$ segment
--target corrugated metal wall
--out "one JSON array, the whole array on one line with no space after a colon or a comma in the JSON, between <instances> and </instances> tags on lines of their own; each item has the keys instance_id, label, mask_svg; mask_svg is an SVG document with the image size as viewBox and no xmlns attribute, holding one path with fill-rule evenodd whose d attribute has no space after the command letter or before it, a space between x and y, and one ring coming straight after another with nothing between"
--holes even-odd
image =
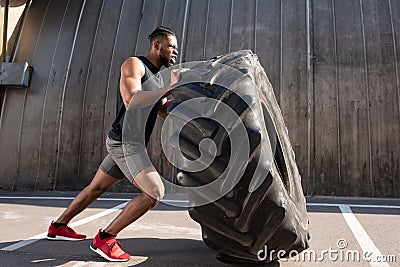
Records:
<instances>
[{"instance_id":1,"label":"corrugated metal wall","mask_svg":"<svg viewBox=\"0 0 400 267\"><path fill-rule=\"evenodd\" d=\"M7 89L2 107L0 130L0 187L9 190L79 190L90 181L105 153L104 142L105 136L115 115L116 90L120 64L129 55L145 54L148 49L147 34L160 23L176 30L181 48L181 61L203 60L219 54L241 49L251 49L257 53L270 78L287 124L301 174L305 194L395 197L400 197L400 94L399 83L400 1L384 0L34 0L27 15L14 61L30 61L35 69L31 88L24 90ZM162 172L167 175L173 172L160 155L157 140L152 139L152 155ZM120 191L131 190L125 182L114 189Z\"/></svg>"}]
</instances>

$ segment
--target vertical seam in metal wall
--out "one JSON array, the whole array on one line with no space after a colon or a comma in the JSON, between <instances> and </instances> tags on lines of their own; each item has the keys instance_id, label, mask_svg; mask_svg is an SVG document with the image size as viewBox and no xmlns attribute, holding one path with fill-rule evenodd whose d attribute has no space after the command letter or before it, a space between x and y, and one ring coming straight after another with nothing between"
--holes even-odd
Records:
<instances>
[{"instance_id":1,"label":"vertical seam in metal wall","mask_svg":"<svg viewBox=\"0 0 400 267\"><path fill-rule=\"evenodd\" d=\"M79 17L76 26L70 55L66 72L63 86L62 91L61 103L60 112L60 118L58 128L58 139L57 143L56 162L55 174L53 186L53 192L56 188L57 181L58 177L59 159L60 152L61 134L62 123L64 112L63 114L64 107L65 95L67 83L69 78L70 74L72 59L74 53L77 37L81 21L84 9L86 4L86 0L83 0Z\"/></svg>"},{"instance_id":2,"label":"vertical seam in metal wall","mask_svg":"<svg viewBox=\"0 0 400 267\"><path fill-rule=\"evenodd\" d=\"M280 72L280 76L279 93L279 105L283 113L282 91L283 87L283 7L282 0L280 2L280 64L279 68Z\"/></svg>"},{"instance_id":3,"label":"vertical seam in metal wall","mask_svg":"<svg viewBox=\"0 0 400 267\"><path fill-rule=\"evenodd\" d=\"M145 4L146 0L143 0L142 4L141 17L143 17L145 6Z\"/></svg>"},{"instance_id":4,"label":"vertical seam in metal wall","mask_svg":"<svg viewBox=\"0 0 400 267\"><path fill-rule=\"evenodd\" d=\"M234 0L231 0L230 17L230 22L229 37L228 48L228 52L231 52L231 48L232 36L233 20L233 12Z\"/></svg>"},{"instance_id":5,"label":"vertical seam in metal wall","mask_svg":"<svg viewBox=\"0 0 400 267\"><path fill-rule=\"evenodd\" d=\"M4 107L6 103L7 94L7 90L6 88L4 93L3 100L3 101L1 105L0 122L0 131L1 133L3 123L4 109Z\"/></svg>"},{"instance_id":6,"label":"vertical seam in metal wall","mask_svg":"<svg viewBox=\"0 0 400 267\"><path fill-rule=\"evenodd\" d=\"M82 145L83 131L82 131L84 123L85 105L87 89L88 81L90 74L90 69L93 57L94 48L96 44L96 39L98 32L99 27L99 23L101 19L102 13L104 6L104 1L106 0L103 0L101 6L97 22L95 34L93 38L93 45L92 45L90 57L88 65L88 70L86 76L84 91L82 105L81 128L80 126L80 136L78 160L77 173L75 184L77 186L80 174L80 166L82 150Z\"/></svg>"},{"instance_id":7,"label":"vertical seam in metal wall","mask_svg":"<svg viewBox=\"0 0 400 267\"><path fill-rule=\"evenodd\" d=\"M257 25L258 17L258 0L255 0L255 13L254 30L254 53L257 53L257 27L258 23Z\"/></svg>"},{"instance_id":8,"label":"vertical seam in metal wall","mask_svg":"<svg viewBox=\"0 0 400 267\"><path fill-rule=\"evenodd\" d=\"M115 53L116 45L121 22L121 15L125 4L125 0L123 0L121 6L120 12L119 15L117 28L115 34L114 44L113 46L111 58L110 65L108 72L107 82L105 98L104 102L103 119L102 136L103 134L103 142L100 142L101 150L102 151L103 151L104 141L106 138L107 134L104 135L104 131L106 128L106 115L108 100L108 95L110 83L111 69L112 71L114 57Z\"/></svg>"},{"instance_id":9,"label":"vertical seam in metal wall","mask_svg":"<svg viewBox=\"0 0 400 267\"><path fill-rule=\"evenodd\" d=\"M400 85L398 64L397 57L397 46L395 32L393 17L392 9L392 5L391 0L388 0L389 4L389 8L391 23L391 27L393 42L394 55L395 73L396 77L397 95L398 107L399 117L400 115ZM400 125L400 121L399 119L399 123ZM399 134L399 138L400 140L400 136Z\"/></svg>"},{"instance_id":10,"label":"vertical seam in metal wall","mask_svg":"<svg viewBox=\"0 0 400 267\"><path fill-rule=\"evenodd\" d=\"M307 194L311 193L311 195L314 193L315 189L314 160L315 150L315 132L314 124L315 117L314 110L314 85L313 78L314 80L313 63L313 36L312 21L313 17L312 10L312 5L311 0L306 0L306 15L307 49L307 81L308 101L307 105L308 119L308 128L307 132L308 144L308 149L307 153L308 161L307 167L308 171L308 178L311 182L307 189L311 186L311 192L307 192Z\"/></svg>"},{"instance_id":11,"label":"vertical seam in metal wall","mask_svg":"<svg viewBox=\"0 0 400 267\"><path fill-rule=\"evenodd\" d=\"M337 145L338 150L337 154L338 158L338 176L337 178L340 192L336 192L336 196L337 195L341 194L342 190L341 167L341 136L340 127L341 129L340 102L339 79L338 67L337 44L336 20L335 1L336 0L332 0L332 22L333 28L334 52L335 72L335 76L336 82L335 80L336 98L336 110L337 122L336 120L337 126L337 137L338 147Z\"/></svg>"},{"instance_id":12,"label":"vertical seam in metal wall","mask_svg":"<svg viewBox=\"0 0 400 267\"><path fill-rule=\"evenodd\" d=\"M168 1L164 0L163 12L162 17L161 25L164 25L165 13L166 8L167 4L167 2Z\"/></svg>"},{"instance_id":13,"label":"vertical seam in metal wall","mask_svg":"<svg viewBox=\"0 0 400 267\"><path fill-rule=\"evenodd\" d=\"M360 4L361 25L362 29L363 49L364 62L365 78L366 99L367 111L368 134L368 144L369 148L368 155L369 165L369 169L370 175L369 175L371 186L372 193L371 195L373 198L375 194L374 187L374 183L373 178L374 180L372 169L372 153L371 120L371 115L369 91L368 74L369 69L368 68L367 56L366 45L365 30L363 8L362 0L359 0Z\"/></svg>"},{"instance_id":14,"label":"vertical seam in metal wall","mask_svg":"<svg viewBox=\"0 0 400 267\"><path fill-rule=\"evenodd\" d=\"M40 152L42 144L43 134L43 129L45 113L45 106L47 98L49 86L50 81L54 64L57 47L60 39L60 36L62 32L61 30L65 19L70 2L70 0L68 0L68 1L65 8L63 17L60 26L53 52L51 67L49 71L49 75L48 76L46 85L44 98L42 108L43 106L42 113L42 117L40 130L39 145L38 161L37 172L34 185L34 190L36 190L36 188L39 177L41 162L41 154Z\"/></svg>"},{"instance_id":15,"label":"vertical seam in metal wall","mask_svg":"<svg viewBox=\"0 0 400 267\"><path fill-rule=\"evenodd\" d=\"M141 28L142 24L144 11L145 7L146 0L143 0L142 5L141 15L138 27L138 36L137 35L136 40L134 53L135 57L137 54L138 38Z\"/></svg>"},{"instance_id":16,"label":"vertical seam in metal wall","mask_svg":"<svg viewBox=\"0 0 400 267\"><path fill-rule=\"evenodd\" d=\"M17 153L16 171L18 175L19 174L21 150L22 133L24 114L25 116L25 110L28 92L28 89L25 89L25 93L22 107L22 111L20 119L20 125L18 138ZM33 66L35 56L36 54L37 47L40 37L44 23L45 18L46 18L49 6L51 2L51 0L48 3L47 7L41 22L40 28L37 39L36 38L35 48L31 60L32 58L32 64ZM12 187L12 191L14 190L15 180L15 178Z\"/></svg>"},{"instance_id":17,"label":"vertical seam in metal wall","mask_svg":"<svg viewBox=\"0 0 400 267\"><path fill-rule=\"evenodd\" d=\"M204 42L203 52L203 56L202 60L205 60L206 56L207 37L208 29L209 16L210 6L210 0L208 0L207 7L206 23L205 28L205 32L204 37L205 35Z\"/></svg>"},{"instance_id":18,"label":"vertical seam in metal wall","mask_svg":"<svg viewBox=\"0 0 400 267\"><path fill-rule=\"evenodd\" d=\"M183 26L182 33L181 41L180 52L179 64L182 64L183 55L184 51L184 47L186 35L186 30L188 19L188 18L189 0L186 0L185 6L185 10Z\"/></svg>"},{"instance_id":19,"label":"vertical seam in metal wall","mask_svg":"<svg viewBox=\"0 0 400 267\"><path fill-rule=\"evenodd\" d=\"M20 28L21 28L20 32L19 33L17 42L14 54L12 56L11 61L12 63L15 59L16 51L18 51L19 46L21 38L22 32L25 26L27 15L29 11L31 2L32 1L28 0L23 14L24 14L23 20ZM1 133L3 122L4 110L5 102L6 104L7 93L7 89L6 87L3 98L3 102L1 103L0 120L0 131Z\"/></svg>"}]
</instances>

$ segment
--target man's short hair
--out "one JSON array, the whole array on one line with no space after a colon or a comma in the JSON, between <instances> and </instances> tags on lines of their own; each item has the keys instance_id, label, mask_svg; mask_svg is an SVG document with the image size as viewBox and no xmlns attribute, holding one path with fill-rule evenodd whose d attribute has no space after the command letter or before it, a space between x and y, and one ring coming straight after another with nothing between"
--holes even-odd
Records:
<instances>
[{"instance_id":1,"label":"man's short hair","mask_svg":"<svg viewBox=\"0 0 400 267\"><path fill-rule=\"evenodd\" d=\"M169 36L173 36L176 37L175 33L169 28L164 26L160 26L156 28L148 37L150 41L150 45L154 40L154 39L158 37L162 37L165 38Z\"/></svg>"}]
</instances>

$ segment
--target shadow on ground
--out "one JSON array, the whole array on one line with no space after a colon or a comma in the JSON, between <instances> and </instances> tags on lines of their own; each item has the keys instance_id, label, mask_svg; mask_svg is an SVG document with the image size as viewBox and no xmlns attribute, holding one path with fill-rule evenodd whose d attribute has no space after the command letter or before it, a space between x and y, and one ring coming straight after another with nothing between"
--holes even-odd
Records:
<instances>
[{"instance_id":1,"label":"shadow on ground","mask_svg":"<svg viewBox=\"0 0 400 267\"><path fill-rule=\"evenodd\" d=\"M128 239L120 239L124 246L124 250L134 256L128 262L122 263L113 263L107 262L90 250L89 246L92 239L76 242L40 240L26 247L10 252L0 251L0 256L2 260L1 266L153 266L175 266L235 266L220 262L217 258L215 252L210 249L200 240L184 239L133 238ZM280 267L279 262L272 264L264 264L256 266ZM1 243L0 248L4 248L12 243Z\"/></svg>"}]
</instances>

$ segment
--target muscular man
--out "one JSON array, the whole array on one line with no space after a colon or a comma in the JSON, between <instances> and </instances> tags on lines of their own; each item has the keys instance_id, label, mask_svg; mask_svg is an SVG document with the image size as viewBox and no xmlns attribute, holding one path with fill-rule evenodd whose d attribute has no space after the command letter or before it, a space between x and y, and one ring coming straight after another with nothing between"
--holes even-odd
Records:
<instances>
[{"instance_id":1,"label":"muscular man","mask_svg":"<svg viewBox=\"0 0 400 267\"><path fill-rule=\"evenodd\" d=\"M73 229L67 226L70 220L85 209L110 187L118 182L124 177L128 178L142 193L134 197L111 223L104 230L100 229L89 247L94 251L109 261L125 261L129 260L130 255L121 249L121 245L116 239L117 234L123 229L146 213L149 209L153 208L164 195L164 187L160 177L156 170L152 165L145 150L145 146L149 139L157 114L165 116L168 105L172 102L165 97L169 90L171 85L177 82L181 71L172 71L170 86L163 86L162 77L158 72L162 66L168 67L174 65L177 59L178 49L176 36L169 28L160 26L150 34L150 50L146 56L130 57L122 64L118 94L117 109L117 116L107 137L106 144L108 153L90 184L80 192L58 219L52 222L49 228L47 238L51 240L85 240L86 235L76 233ZM134 149L128 151L131 164L127 163L122 146L122 131L124 119L131 110L134 115L129 120L130 127L129 142ZM134 117L144 115L148 118L143 120L131 121ZM141 125L140 121L144 121L145 125Z\"/></svg>"}]
</instances>

